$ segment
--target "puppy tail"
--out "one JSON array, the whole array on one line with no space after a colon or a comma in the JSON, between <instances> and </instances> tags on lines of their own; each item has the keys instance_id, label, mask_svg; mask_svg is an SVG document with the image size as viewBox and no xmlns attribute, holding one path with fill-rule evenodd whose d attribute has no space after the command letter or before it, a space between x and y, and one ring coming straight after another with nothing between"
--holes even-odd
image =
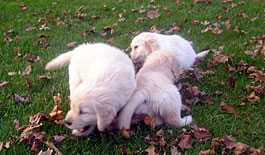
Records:
<instances>
[{"instance_id":1,"label":"puppy tail","mask_svg":"<svg viewBox=\"0 0 265 155\"><path fill-rule=\"evenodd\" d=\"M196 57L196 58L201 59L205 57L207 55L209 55L207 54L211 51L210 50L207 50L203 51L197 54Z\"/></svg>"},{"instance_id":2,"label":"puppy tail","mask_svg":"<svg viewBox=\"0 0 265 155\"><path fill-rule=\"evenodd\" d=\"M46 64L45 69L48 70L53 70L67 66L70 64L70 61L72 57L73 53L73 51L69 51L71 52L64 53L51 60L51 61Z\"/></svg>"}]
</instances>

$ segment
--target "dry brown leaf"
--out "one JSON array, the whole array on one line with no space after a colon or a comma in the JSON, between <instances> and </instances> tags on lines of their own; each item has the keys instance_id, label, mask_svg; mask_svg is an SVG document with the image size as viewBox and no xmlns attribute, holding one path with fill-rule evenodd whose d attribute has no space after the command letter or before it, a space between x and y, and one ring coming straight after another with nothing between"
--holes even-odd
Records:
<instances>
[{"instance_id":1,"label":"dry brown leaf","mask_svg":"<svg viewBox=\"0 0 265 155\"><path fill-rule=\"evenodd\" d=\"M235 145L235 139L228 135L224 135L222 138L225 140L223 141L227 149L231 150L235 147L236 143Z\"/></svg>"},{"instance_id":2,"label":"dry brown leaf","mask_svg":"<svg viewBox=\"0 0 265 155\"><path fill-rule=\"evenodd\" d=\"M53 108L51 113L49 113L49 117L53 120L63 119L65 116L64 112L62 111L60 106L55 105Z\"/></svg>"},{"instance_id":3,"label":"dry brown leaf","mask_svg":"<svg viewBox=\"0 0 265 155\"><path fill-rule=\"evenodd\" d=\"M44 114L41 112L38 113L29 117L29 121L31 124L32 125L38 125L40 122L40 120L45 120L49 118Z\"/></svg>"},{"instance_id":4,"label":"dry brown leaf","mask_svg":"<svg viewBox=\"0 0 265 155\"><path fill-rule=\"evenodd\" d=\"M158 155L156 152L156 150L154 146L150 146L144 151L148 153L148 155Z\"/></svg>"},{"instance_id":5,"label":"dry brown leaf","mask_svg":"<svg viewBox=\"0 0 265 155\"><path fill-rule=\"evenodd\" d=\"M77 43L78 42L72 42L67 44L68 49L73 49Z\"/></svg>"},{"instance_id":6,"label":"dry brown leaf","mask_svg":"<svg viewBox=\"0 0 265 155\"><path fill-rule=\"evenodd\" d=\"M62 103L61 96L61 94L59 92L56 97L55 95L53 98L54 99L54 103L58 104L56 103Z\"/></svg>"},{"instance_id":7,"label":"dry brown leaf","mask_svg":"<svg viewBox=\"0 0 265 155\"><path fill-rule=\"evenodd\" d=\"M171 150L171 155L181 155L180 151L179 153L176 147L174 146L172 146L170 152Z\"/></svg>"},{"instance_id":8,"label":"dry brown leaf","mask_svg":"<svg viewBox=\"0 0 265 155\"><path fill-rule=\"evenodd\" d=\"M149 117L151 116L146 116L144 119L144 121L145 125L149 126L151 130L154 130L156 125L156 121L158 117L159 116Z\"/></svg>"},{"instance_id":9,"label":"dry brown leaf","mask_svg":"<svg viewBox=\"0 0 265 155\"><path fill-rule=\"evenodd\" d=\"M29 27L25 30L28 32L36 29L36 27Z\"/></svg>"},{"instance_id":10,"label":"dry brown leaf","mask_svg":"<svg viewBox=\"0 0 265 155\"><path fill-rule=\"evenodd\" d=\"M8 84L8 82L6 81L4 81L0 83L0 87L2 87Z\"/></svg>"},{"instance_id":11,"label":"dry brown leaf","mask_svg":"<svg viewBox=\"0 0 265 155\"><path fill-rule=\"evenodd\" d=\"M179 141L178 145L182 150L187 149L191 149L192 147L193 141L194 141L190 134L188 134L182 133L182 134L178 136L181 140Z\"/></svg>"},{"instance_id":12,"label":"dry brown leaf","mask_svg":"<svg viewBox=\"0 0 265 155\"><path fill-rule=\"evenodd\" d=\"M161 128L155 135L155 138L151 138L148 136L144 138L145 142L150 143L150 144L163 147L166 146L166 143L164 134Z\"/></svg>"},{"instance_id":13,"label":"dry brown leaf","mask_svg":"<svg viewBox=\"0 0 265 155\"><path fill-rule=\"evenodd\" d=\"M128 148L127 148L124 146L120 146L119 153L120 154L128 154Z\"/></svg>"},{"instance_id":14,"label":"dry brown leaf","mask_svg":"<svg viewBox=\"0 0 265 155\"><path fill-rule=\"evenodd\" d=\"M158 8L156 11L153 11L147 12L147 17L150 19L158 18L160 16Z\"/></svg>"},{"instance_id":15,"label":"dry brown leaf","mask_svg":"<svg viewBox=\"0 0 265 155\"><path fill-rule=\"evenodd\" d=\"M12 93L12 95L16 102L23 103L25 103L29 101L30 97L28 96L27 96L23 98L18 95L14 93Z\"/></svg>"},{"instance_id":16,"label":"dry brown leaf","mask_svg":"<svg viewBox=\"0 0 265 155\"><path fill-rule=\"evenodd\" d=\"M238 112L232 105L228 103L224 103L224 101L222 101L219 107L221 107L219 108L227 113L232 114L234 113L239 114L239 110Z\"/></svg>"},{"instance_id":17,"label":"dry brown leaf","mask_svg":"<svg viewBox=\"0 0 265 155\"><path fill-rule=\"evenodd\" d=\"M52 155L53 149L52 151L49 147L47 150L48 151L42 151L42 150L36 155Z\"/></svg>"},{"instance_id":18,"label":"dry brown leaf","mask_svg":"<svg viewBox=\"0 0 265 155\"><path fill-rule=\"evenodd\" d=\"M44 138L46 137L46 133L44 132L38 132L39 129L41 125L37 125L35 126L31 126L27 128L21 133L20 138L20 142L25 142L29 146L31 150L36 151L40 148L41 143L42 143Z\"/></svg>"},{"instance_id":19,"label":"dry brown leaf","mask_svg":"<svg viewBox=\"0 0 265 155\"><path fill-rule=\"evenodd\" d=\"M118 130L120 131L118 132L120 136L127 138L128 138L132 136L132 131L129 129L120 129L122 130Z\"/></svg>"},{"instance_id":20,"label":"dry brown leaf","mask_svg":"<svg viewBox=\"0 0 265 155\"><path fill-rule=\"evenodd\" d=\"M255 73L248 74L250 75L247 77L252 78L253 78L258 82L264 83L265 81L265 73L264 73L260 71L257 71L256 69Z\"/></svg>"},{"instance_id":21,"label":"dry brown leaf","mask_svg":"<svg viewBox=\"0 0 265 155\"><path fill-rule=\"evenodd\" d=\"M30 74L31 70L31 65L27 65L25 69L22 71L21 76L23 76L27 74Z\"/></svg>"},{"instance_id":22,"label":"dry brown leaf","mask_svg":"<svg viewBox=\"0 0 265 155\"><path fill-rule=\"evenodd\" d=\"M39 76L39 79L42 79L51 80L51 76L41 75L43 76Z\"/></svg>"},{"instance_id":23,"label":"dry brown leaf","mask_svg":"<svg viewBox=\"0 0 265 155\"><path fill-rule=\"evenodd\" d=\"M45 141L47 142L44 142L47 146L55 151L57 155L61 155L63 154L59 151L60 150L56 148L52 142L51 142Z\"/></svg>"},{"instance_id":24,"label":"dry brown leaf","mask_svg":"<svg viewBox=\"0 0 265 155\"><path fill-rule=\"evenodd\" d=\"M211 135L206 128L201 127L199 128L194 130L193 133L196 140L202 142L200 141L205 141L209 139L210 137L211 139Z\"/></svg>"},{"instance_id":25,"label":"dry brown leaf","mask_svg":"<svg viewBox=\"0 0 265 155\"><path fill-rule=\"evenodd\" d=\"M32 86L32 85L31 81L27 78L26 79L26 83L28 88L31 88Z\"/></svg>"},{"instance_id":26,"label":"dry brown leaf","mask_svg":"<svg viewBox=\"0 0 265 155\"><path fill-rule=\"evenodd\" d=\"M230 75L227 80L226 82L226 86L230 86L234 88L235 86L235 84L236 80Z\"/></svg>"},{"instance_id":27,"label":"dry brown leaf","mask_svg":"<svg viewBox=\"0 0 265 155\"><path fill-rule=\"evenodd\" d=\"M144 18L140 17L136 19L135 22L137 24L142 23L144 20Z\"/></svg>"},{"instance_id":28,"label":"dry brown leaf","mask_svg":"<svg viewBox=\"0 0 265 155\"><path fill-rule=\"evenodd\" d=\"M221 54L217 54L219 55L215 55L212 61L211 59L208 64L209 64L210 67L214 67L220 64L220 63L224 63L229 62L227 61L231 58L229 56L223 55Z\"/></svg>"},{"instance_id":29,"label":"dry brown leaf","mask_svg":"<svg viewBox=\"0 0 265 155\"><path fill-rule=\"evenodd\" d=\"M250 95L245 98L245 100L246 100L253 104L257 104L260 99L260 97L256 96L255 92L252 92Z\"/></svg>"},{"instance_id":30,"label":"dry brown leaf","mask_svg":"<svg viewBox=\"0 0 265 155\"><path fill-rule=\"evenodd\" d=\"M62 141L68 137L66 134L62 134L60 135L56 135L51 137L52 141L54 144L57 143L61 142Z\"/></svg>"},{"instance_id":31,"label":"dry brown leaf","mask_svg":"<svg viewBox=\"0 0 265 155\"><path fill-rule=\"evenodd\" d=\"M200 155L211 155L215 154L215 151L213 150L204 150L206 151L201 151L197 154Z\"/></svg>"}]
</instances>

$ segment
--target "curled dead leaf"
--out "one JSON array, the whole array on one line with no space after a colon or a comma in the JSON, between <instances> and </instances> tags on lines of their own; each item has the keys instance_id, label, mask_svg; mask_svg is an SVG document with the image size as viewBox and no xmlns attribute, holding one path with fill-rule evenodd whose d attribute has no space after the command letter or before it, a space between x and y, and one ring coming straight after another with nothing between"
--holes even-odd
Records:
<instances>
[{"instance_id":1,"label":"curled dead leaf","mask_svg":"<svg viewBox=\"0 0 265 155\"><path fill-rule=\"evenodd\" d=\"M78 42L72 42L67 44L68 49L73 49L77 43Z\"/></svg>"},{"instance_id":2,"label":"curled dead leaf","mask_svg":"<svg viewBox=\"0 0 265 155\"><path fill-rule=\"evenodd\" d=\"M55 105L53 108L51 113L49 113L49 117L53 120L63 119L65 116L64 112L62 111L60 106Z\"/></svg>"},{"instance_id":3,"label":"curled dead leaf","mask_svg":"<svg viewBox=\"0 0 265 155\"><path fill-rule=\"evenodd\" d=\"M8 84L8 82L6 81L4 81L0 83L0 87L2 87Z\"/></svg>"},{"instance_id":4,"label":"curled dead leaf","mask_svg":"<svg viewBox=\"0 0 265 155\"><path fill-rule=\"evenodd\" d=\"M119 150L119 154L128 154L128 148L127 148L124 146L120 146Z\"/></svg>"},{"instance_id":5,"label":"curled dead leaf","mask_svg":"<svg viewBox=\"0 0 265 155\"><path fill-rule=\"evenodd\" d=\"M12 93L12 95L16 102L23 103L25 103L29 101L30 97L28 96L27 96L23 98L16 94L17 93Z\"/></svg>"}]
</instances>

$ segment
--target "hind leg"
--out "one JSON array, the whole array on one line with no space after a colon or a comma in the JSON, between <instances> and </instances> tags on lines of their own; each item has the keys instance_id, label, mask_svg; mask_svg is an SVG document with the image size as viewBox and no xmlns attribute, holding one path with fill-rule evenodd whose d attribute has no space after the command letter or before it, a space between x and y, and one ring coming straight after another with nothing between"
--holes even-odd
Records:
<instances>
[{"instance_id":1,"label":"hind leg","mask_svg":"<svg viewBox=\"0 0 265 155\"><path fill-rule=\"evenodd\" d=\"M181 118L181 107L182 109L181 97L179 92L176 88L176 90L172 90L171 94L170 92L170 97L164 105L161 111L160 112L162 116L162 117L165 121L167 123L176 127L182 127L191 123L192 121L192 117L190 116L188 116Z\"/></svg>"}]
</instances>

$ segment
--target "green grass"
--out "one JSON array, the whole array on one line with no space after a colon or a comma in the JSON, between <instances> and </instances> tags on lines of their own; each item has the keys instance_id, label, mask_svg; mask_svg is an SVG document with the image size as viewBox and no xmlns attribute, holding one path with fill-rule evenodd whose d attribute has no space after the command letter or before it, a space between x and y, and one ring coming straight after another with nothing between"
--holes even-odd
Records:
<instances>
[{"instance_id":1,"label":"green grass","mask_svg":"<svg viewBox=\"0 0 265 155\"><path fill-rule=\"evenodd\" d=\"M207 49L217 49L224 45L223 55L233 55L228 63L232 66L242 60L264 72L264 55L259 55L253 59L243 52L252 50L256 43L243 45L243 43L252 39L252 37L265 34L264 10L265 4L262 0L256 2L252 0L245 0L244 6L237 3L241 0L232 0L237 6L232 8L230 3L224 3L212 0L211 4L200 3L196 4L191 0L186 0L178 6L174 0L163 1L156 0L152 3L148 0L141 0L133 1L125 0L121 4L114 0L106 1L56 0L57 4L53 5L51 0L27 1L20 1L2 0L0 5L0 82L9 81L8 85L0 88L0 141L4 141L11 136L19 136L20 132L16 131L13 124L14 119L18 119L21 124L28 124L29 116L41 112L48 114L54 106L53 97L58 93L62 94L63 101L60 105L66 113L69 108L69 101L65 100L69 93L67 68L51 72L45 71L44 67L47 62L59 54L67 51L67 43L75 41L79 44L86 42L106 42L110 39L114 42L114 46L125 49L129 46L131 39L135 36L135 32L149 31L150 26L154 24L160 29L164 28L167 30L171 28L171 24L181 22L183 27L178 34L193 42L193 46L196 51ZM198 86L199 90L212 94L216 91L221 91L222 95L213 97L214 105L190 105L195 122L201 125L209 127L212 138L226 135L233 135L236 140L256 148L265 144L264 132L265 122L264 96L260 95L261 99L258 105L250 105L246 107L236 108L242 113L238 115L225 113L219 109L221 101L235 105L240 104L245 96L242 92L246 84L258 86L258 82L253 84L253 80L237 73L230 74L236 79L235 88L219 85L218 81L226 82L229 74L226 70L227 64L222 64L212 69L216 74L204 77L201 82L193 82L193 86ZM135 135L128 139L115 135L104 133L95 132L86 138L80 138L59 143L55 146L64 154L118 154L120 146L125 146L130 151L141 150L140 154L145 154L144 150L150 145L144 142L144 137L155 134L160 128L156 128L156 132L151 130L142 124L132 128ZM65 133L70 136L72 132L65 127L51 124L45 121L41 131L47 132L47 137ZM16 142L7 149L2 149L1 154L37 154L28 149L27 145ZM193 20L206 21L213 23L219 23L223 32L220 36L211 32L201 33L207 26L191 24ZM156 9L146 7L150 4L159 6L160 17L152 20L148 19L146 13L130 12L132 8L141 9L142 5L148 12ZM203 143L195 142L192 149L180 151L184 154L196 154L201 150L209 149L210 139ZM169 144L181 133L181 129L173 129L169 127L162 127L166 135L166 139ZM32 69L31 73L22 77L18 74L9 77L7 72L18 72L23 70L27 64L31 64ZM21 96L30 96L30 102L23 104L15 102L11 93L16 93ZM46 19L51 30L42 31L38 30L42 24L37 22L41 17ZM114 34L103 37L101 35L103 26L111 26L114 30ZM49 36L42 41L50 44L49 48L43 48L38 43L39 35L44 33ZM41 60L32 63L23 59L24 54L40 56ZM73 16L81 5L86 7L80 12L86 14L85 19L79 19ZM208 70L207 63L214 54L210 54L199 67L204 71ZM83 30L92 29L95 26L97 33L88 33L86 37L81 36ZM52 75L52 81L37 79L41 75ZM229 31L220 23L229 20L232 25ZM7 36L14 38L18 35L18 39L8 43L2 40ZM248 32L247 34L237 33L233 31L236 26ZM157 148L160 153L170 153L170 148ZM135 24L135 20L140 17L146 18L141 24ZM56 20L61 20L69 26L57 26ZM26 88L26 77L32 82L32 88ZM118 22L119 17L120 12L126 18L125 22ZM169 17L163 9L165 6L174 15ZM23 10L19 6L22 2L26 4L29 9ZM245 18L236 16L241 11L249 16ZM4 32L10 29L14 29L13 33L4 36ZM18 48L21 52L21 56L14 61ZM33 26L37 28L33 31L25 32L27 28ZM230 12L226 13L222 11L224 7L230 8ZM173 130L174 135L167 135L167 130ZM64 14L60 12L69 8L69 13ZM221 19L215 19L219 13L223 14ZM93 15L98 16L100 19L90 19ZM105 12L101 9L103 5L107 6ZM251 121L247 123L244 121L247 117ZM46 150L47 148L44 144L41 149ZM118 21L116 28L112 25ZM250 20L257 16L255 21ZM55 93L51 93L54 87ZM37 16L32 13L39 13Z\"/></svg>"}]
</instances>

